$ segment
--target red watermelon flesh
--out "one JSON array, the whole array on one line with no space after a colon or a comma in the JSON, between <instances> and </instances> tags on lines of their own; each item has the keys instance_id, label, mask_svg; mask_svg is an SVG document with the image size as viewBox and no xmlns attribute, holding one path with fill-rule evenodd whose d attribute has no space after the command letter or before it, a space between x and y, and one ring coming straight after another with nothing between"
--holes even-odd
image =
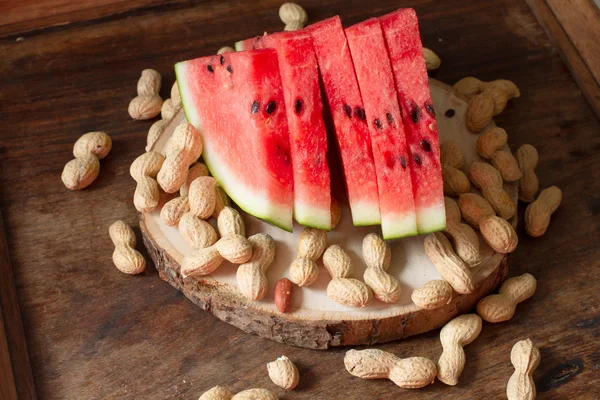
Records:
<instances>
[{"instance_id":1,"label":"red watermelon flesh","mask_svg":"<svg viewBox=\"0 0 600 400\"><path fill-rule=\"evenodd\" d=\"M408 146L411 157L409 164L411 170L418 229L419 233L424 233L442 230L445 226L445 215L438 132L432 100L428 83L428 79L419 32L417 16L413 9L402 9L379 18L385 37L401 108Z\"/></svg>"},{"instance_id":2,"label":"red watermelon flesh","mask_svg":"<svg viewBox=\"0 0 600 400\"><path fill-rule=\"evenodd\" d=\"M354 225L373 225L381 223L376 175L368 127L364 118L364 108L349 50L340 19L336 16L314 24L306 28L312 37L322 80L334 125L346 183L346 187Z\"/></svg>"},{"instance_id":3,"label":"red watermelon flesh","mask_svg":"<svg viewBox=\"0 0 600 400\"><path fill-rule=\"evenodd\" d=\"M345 30L364 105L372 143L377 178L383 237L388 239L417 235L417 228L410 169L407 164L409 159L403 123L389 58L380 24L376 18L372 18L348 28Z\"/></svg>"},{"instance_id":4,"label":"red watermelon flesh","mask_svg":"<svg viewBox=\"0 0 600 400\"><path fill-rule=\"evenodd\" d=\"M322 114L322 103L319 84L318 69L311 36L302 32L283 32L258 37L237 43L235 47L244 49L255 48L273 48L277 51L288 120L294 180L294 217L300 224L326 230L331 230L331 198L330 173L327 158L327 134Z\"/></svg>"},{"instance_id":5,"label":"red watermelon flesh","mask_svg":"<svg viewBox=\"0 0 600 400\"><path fill-rule=\"evenodd\" d=\"M175 67L180 94L187 119L200 133L203 143L203 157L211 173L235 203L250 214L268 221L288 231L292 231L293 181L288 128L283 93L276 52L271 49L243 52L231 52L178 63Z\"/></svg>"}]
</instances>

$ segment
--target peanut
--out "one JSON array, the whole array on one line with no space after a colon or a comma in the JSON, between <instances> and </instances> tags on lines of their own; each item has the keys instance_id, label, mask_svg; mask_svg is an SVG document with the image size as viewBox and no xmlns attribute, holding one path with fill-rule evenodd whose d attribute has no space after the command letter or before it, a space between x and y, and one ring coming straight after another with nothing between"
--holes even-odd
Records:
<instances>
[{"instance_id":1,"label":"peanut","mask_svg":"<svg viewBox=\"0 0 600 400\"><path fill-rule=\"evenodd\" d=\"M222 54L226 52L235 52L235 49L229 46L225 46L221 48L220 48L217 53L218 55Z\"/></svg>"},{"instance_id":2,"label":"peanut","mask_svg":"<svg viewBox=\"0 0 600 400\"><path fill-rule=\"evenodd\" d=\"M469 179L467 177L462 171L452 166L446 164L442 164L442 171L444 194L452 196L457 196L463 193L469 192L471 188Z\"/></svg>"},{"instance_id":3,"label":"peanut","mask_svg":"<svg viewBox=\"0 0 600 400\"><path fill-rule=\"evenodd\" d=\"M480 264L482 260L480 253L478 236L474 230L469 226L460 222L461 218L459 207L453 199L445 197L446 213L446 227L444 231L449 235L453 243L457 255L471 268Z\"/></svg>"},{"instance_id":4,"label":"peanut","mask_svg":"<svg viewBox=\"0 0 600 400\"><path fill-rule=\"evenodd\" d=\"M526 207L525 218L525 227L528 234L533 237L540 237L545 233L549 225L551 216L557 209L559 207L562 200L562 192L557 186L552 186L541 191L537 199Z\"/></svg>"},{"instance_id":5,"label":"peanut","mask_svg":"<svg viewBox=\"0 0 600 400\"><path fill-rule=\"evenodd\" d=\"M189 187L188 199L190 206L190 210L193 214L202 219L209 219L213 214L215 209L216 199L216 182L214 178L207 176L201 176L194 180Z\"/></svg>"},{"instance_id":6,"label":"peanut","mask_svg":"<svg viewBox=\"0 0 600 400\"><path fill-rule=\"evenodd\" d=\"M99 159L92 155L76 158L68 162L65 166L61 175L61 179L66 188L72 190L76 190L83 189L90 185L99 175L100 167Z\"/></svg>"},{"instance_id":7,"label":"peanut","mask_svg":"<svg viewBox=\"0 0 600 400\"><path fill-rule=\"evenodd\" d=\"M477 314L465 314L453 319L444 326L440 332L440 339L443 349L437 365L437 378L442 382L448 385L456 385L464 369L466 359L463 347L474 341L480 333L482 328L482 320Z\"/></svg>"},{"instance_id":8,"label":"peanut","mask_svg":"<svg viewBox=\"0 0 600 400\"><path fill-rule=\"evenodd\" d=\"M490 204L496 213L501 217L505 219L509 219L516 213L516 205L508 193L504 190L502 177L497 169L488 164L479 162L473 162L470 169L469 177L474 185L482 191L483 196Z\"/></svg>"},{"instance_id":9,"label":"peanut","mask_svg":"<svg viewBox=\"0 0 600 400\"><path fill-rule=\"evenodd\" d=\"M363 241L362 251L364 260L367 267L364 274L364 281L372 290L375 297L385 303L396 303L400 297L401 288L399 280L387 273L391 259L391 249L385 240L379 235L374 233L367 234Z\"/></svg>"},{"instance_id":10,"label":"peanut","mask_svg":"<svg viewBox=\"0 0 600 400\"><path fill-rule=\"evenodd\" d=\"M511 81L502 79L489 82L485 82L473 77L466 77L455 83L454 88L462 94L468 99L470 99L474 96L481 93L486 89L496 87L498 86L504 89L509 98L516 98L520 97L520 92L517 86Z\"/></svg>"},{"instance_id":11,"label":"peanut","mask_svg":"<svg viewBox=\"0 0 600 400\"><path fill-rule=\"evenodd\" d=\"M130 174L137 183L134 195L134 204L137 210L141 212L148 212L154 210L157 206L160 200L160 193L158 185L155 179L164 161L164 156L158 152L150 151L139 156L130 166Z\"/></svg>"},{"instance_id":12,"label":"peanut","mask_svg":"<svg viewBox=\"0 0 600 400\"><path fill-rule=\"evenodd\" d=\"M174 104L173 103L172 99L169 98L163 102L161 109L161 118L164 120L169 120L175 115L178 110L178 107Z\"/></svg>"},{"instance_id":13,"label":"peanut","mask_svg":"<svg viewBox=\"0 0 600 400\"><path fill-rule=\"evenodd\" d=\"M238 235L245 236L245 225L241 215L238 211L230 207L225 207L222 212L217 219L217 224L219 233L222 237L226 237L232 235Z\"/></svg>"},{"instance_id":14,"label":"peanut","mask_svg":"<svg viewBox=\"0 0 600 400\"><path fill-rule=\"evenodd\" d=\"M161 97L157 95L152 95L150 96L139 96L133 99L129 104L128 108L128 112L131 117L136 120L145 120L153 118L160 114L163 103L163 101Z\"/></svg>"},{"instance_id":15,"label":"peanut","mask_svg":"<svg viewBox=\"0 0 600 400\"><path fill-rule=\"evenodd\" d=\"M456 141L452 140L448 140L441 144L441 152L440 156L442 164L446 164L451 166L457 169L462 169L465 164L465 160L464 155L460 147Z\"/></svg>"},{"instance_id":16,"label":"peanut","mask_svg":"<svg viewBox=\"0 0 600 400\"><path fill-rule=\"evenodd\" d=\"M98 132L90 132L83 135L74 143L73 154L76 158L90 155L94 155L100 160L104 159L109 153L112 147L112 141L109 135L104 132L96 131Z\"/></svg>"},{"instance_id":17,"label":"peanut","mask_svg":"<svg viewBox=\"0 0 600 400\"><path fill-rule=\"evenodd\" d=\"M538 366L541 358L539 350L530 339L518 341L512 348L510 358L515 370L509 379L506 392L508 400L535 400L536 396L536 390L535 383L532 377L533 373Z\"/></svg>"},{"instance_id":18,"label":"peanut","mask_svg":"<svg viewBox=\"0 0 600 400\"><path fill-rule=\"evenodd\" d=\"M260 388L250 389L240 392L232 397L231 400L276 400L279 398L269 390Z\"/></svg>"},{"instance_id":19,"label":"peanut","mask_svg":"<svg viewBox=\"0 0 600 400\"><path fill-rule=\"evenodd\" d=\"M268 288L268 282L265 274L268 268L271 264L275 255L275 243L271 235L260 233L247 238L252 245L252 256L248 262L239 266L237 272L236 277L240 291L244 296L252 300L260 300L266 295Z\"/></svg>"},{"instance_id":20,"label":"peanut","mask_svg":"<svg viewBox=\"0 0 600 400\"><path fill-rule=\"evenodd\" d=\"M323 262L325 267L328 271L332 278L327 287L327 293L330 299L339 304L356 307L364 307L371 303L373 296L371 289L364 283L351 277L353 273L353 267L351 259L345 251L338 245L332 245L327 249L323 255Z\"/></svg>"},{"instance_id":21,"label":"peanut","mask_svg":"<svg viewBox=\"0 0 600 400\"><path fill-rule=\"evenodd\" d=\"M477 314L483 319L488 322L495 323L507 321L513 317L516 309L517 304L531 297L535 292L537 285L536 279L528 272L523 275L511 278L505 281L501 286L498 294L490 295L481 299L477 305Z\"/></svg>"},{"instance_id":22,"label":"peanut","mask_svg":"<svg viewBox=\"0 0 600 400\"><path fill-rule=\"evenodd\" d=\"M460 81L455 84L455 88L469 99L469 103L466 115L466 122L468 129L474 132L479 132L487 126L494 116L499 115L506 107L508 100L520 96L520 93L515 84L507 80L500 80L489 82L481 82L475 78L469 77Z\"/></svg>"},{"instance_id":23,"label":"peanut","mask_svg":"<svg viewBox=\"0 0 600 400\"><path fill-rule=\"evenodd\" d=\"M189 167L199 158L202 152L202 142L200 136L194 127L190 123L183 122L175 130L167 145L169 149L162 167L157 177L158 183L165 192L169 193L173 193L180 189L186 180Z\"/></svg>"},{"instance_id":24,"label":"peanut","mask_svg":"<svg viewBox=\"0 0 600 400\"><path fill-rule=\"evenodd\" d=\"M517 161L522 174L522 176L519 182L519 200L529 203L534 201L539 189L539 181L537 176L534 172L539 160L539 155L534 146L528 144L524 144L517 150L516 155Z\"/></svg>"},{"instance_id":25,"label":"peanut","mask_svg":"<svg viewBox=\"0 0 600 400\"><path fill-rule=\"evenodd\" d=\"M456 292L460 294L466 294L471 293L474 289L474 279L470 270L464 261L455 254L449 241L443 233L435 232L426 236L424 244L426 253L440 274L443 280L449 283Z\"/></svg>"},{"instance_id":26,"label":"peanut","mask_svg":"<svg viewBox=\"0 0 600 400\"><path fill-rule=\"evenodd\" d=\"M221 386L215 386L200 396L199 400L230 400L234 396L233 392L226 388Z\"/></svg>"},{"instance_id":27,"label":"peanut","mask_svg":"<svg viewBox=\"0 0 600 400\"><path fill-rule=\"evenodd\" d=\"M267 368L269 377L274 384L286 390L292 390L299 384L299 372L297 368L289 358L284 355L276 360L267 364Z\"/></svg>"},{"instance_id":28,"label":"peanut","mask_svg":"<svg viewBox=\"0 0 600 400\"><path fill-rule=\"evenodd\" d=\"M427 71L438 69L439 68L441 64L441 60L437 54L430 49L428 48L423 47L423 53L425 61Z\"/></svg>"},{"instance_id":29,"label":"peanut","mask_svg":"<svg viewBox=\"0 0 600 400\"><path fill-rule=\"evenodd\" d=\"M288 31L292 31L301 29L307 24L308 18L306 11L302 7L297 4L289 2L282 5L279 10L279 15L281 20L285 25L284 30Z\"/></svg>"},{"instance_id":30,"label":"peanut","mask_svg":"<svg viewBox=\"0 0 600 400\"><path fill-rule=\"evenodd\" d=\"M243 220L241 216L235 209L228 208L219 215L217 223L221 238L213 245L197 251L190 255L185 257L182 266L182 274L184 277L191 276L200 276L209 274L215 271L221 264L224 259L235 264L245 263L249 261L252 255L252 244L249 240L245 238L245 228Z\"/></svg>"},{"instance_id":31,"label":"peanut","mask_svg":"<svg viewBox=\"0 0 600 400\"><path fill-rule=\"evenodd\" d=\"M491 127L481 134L478 139L476 145L476 149L480 156L487 159L491 159L494 153L499 150L507 144L508 137L506 132L503 128L497 127Z\"/></svg>"},{"instance_id":32,"label":"peanut","mask_svg":"<svg viewBox=\"0 0 600 400\"><path fill-rule=\"evenodd\" d=\"M66 164L61 175L61 180L66 187L71 190L77 190L82 189L88 186L96 179L99 174L100 168L99 160L105 158L112 148L112 140L105 132L90 132L81 136L75 143L73 149L73 154L75 158Z\"/></svg>"},{"instance_id":33,"label":"peanut","mask_svg":"<svg viewBox=\"0 0 600 400\"><path fill-rule=\"evenodd\" d=\"M339 223L341 218L341 209L339 201L332 197L331 200L331 208L330 206L331 214L331 230L335 230Z\"/></svg>"},{"instance_id":34,"label":"peanut","mask_svg":"<svg viewBox=\"0 0 600 400\"><path fill-rule=\"evenodd\" d=\"M161 76L159 72L155 70L151 69L146 69L142 71L142 72L137 84L137 94L140 96L149 96L158 94L160 90L161 86Z\"/></svg>"},{"instance_id":35,"label":"peanut","mask_svg":"<svg viewBox=\"0 0 600 400\"><path fill-rule=\"evenodd\" d=\"M443 280L431 280L419 288L415 289L411 295L412 301L419 307L425 309L435 309L443 306L447 304L451 301L453 292L452 288L449 283Z\"/></svg>"},{"instance_id":36,"label":"peanut","mask_svg":"<svg viewBox=\"0 0 600 400\"><path fill-rule=\"evenodd\" d=\"M128 111L130 116L136 120L143 120L150 119L156 116L160 113L163 102L162 98L158 95L161 85L161 75L157 71L150 69L142 70L142 73L137 85L137 90L138 96L129 103Z\"/></svg>"},{"instance_id":37,"label":"peanut","mask_svg":"<svg viewBox=\"0 0 600 400\"><path fill-rule=\"evenodd\" d=\"M277 396L268 390L259 388L246 390L234 395L234 393L225 387L220 386L216 386L200 396L199 400L277 400Z\"/></svg>"},{"instance_id":38,"label":"peanut","mask_svg":"<svg viewBox=\"0 0 600 400\"><path fill-rule=\"evenodd\" d=\"M344 357L344 363L346 370L352 375L364 379L389 379L401 388L422 388L434 382L436 374L436 368L435 363L424 357L413 357L401 359L390 353L376 349L367 349L365 350L349 350Z\"/></svg>"},{"instance_id":39,"label":"peanut","mask_svg":"<svg viewBox=\"0 0 600 400\"><path fill-rule=\"evenodd\" d=\"M139 274L145 270L146 262L143 256L135 249L136 243L135 235L131 227L122 221L116 221L109 227L109 235L115 247L112 258L115 265L121 272L128 274Z\"/></svg>"},{"instance_id":40,"label":"peanut","mask_svg":"<svg viewBox=\"0 0 600 400\"><path fill-rule=\"evenodd\" d=\"M217 235L213 227L208 223L199 218L190 212L186 212L181 218L178 225L181 234L185 242L195 249L203 249L213 245L217 240Z\"/></svg>"},{"instance_id":41,"label":"peanut","mask_svg":"<svg viewBox=\"0 0 600 400\"><path fill-rule=\"evenodd\" d=\"M230 207L231 203L229 198L225 191L218 184L215 189L216 192L215 205L213 216L218 218L218 217L225 207Z\"/></svg>"},{"instance_id":42,"label":"peanut","mask_svg":"<svg viewBox=\"0 0 600 400\"><path fill-rule=\"evenodd\" d=\"M190 211L189 204L187 197L176 197L164 204L161 210L161 218L167 225L172 226L177 226L182 216L186 213Z\"/></svg>"},{"instance_id":43,"label":"peanut","mask_svg":"<svg viewBox=\"0 0 600 400\"><path fill-rule=\"evenodd\" d=\"M511 224L505 220L496 216L486 216L480 220L480 230L484 239L493 250L499 253L504 254L510 253L516 249L518 242L518 236Z\"/></svg>"},{"instance_id":44,"label":"peanut","mask_svg":"<svg viewBox=\"0 0 600 400\"><path fill-rule=\"evenodd\" d=\"M452 198L448 197L444 197L445 210L446 218L446 224L450 221L456 222L456 221L460 222L461 218L461 213L457 203Z\"/></svg>"},{"instance_id":45,"label":"peanut","mask_svg":"<svg viewBox=\"0 0 600 400\"><path fill-rule=\"evenodd\" d=\"M473 77L465 77L454 84L454 88L463 95L469 100L476 95L481 93L484 89L485 83L478 79Z\"/></svg>"},{"instance_id":46,"label":"peanut","mask_svg":"<svg viewBox=\"0 0 600 400\"><path fill-rule=\"evenodd\" d=\"M189 188L191 184L196 178L204 176L209 176L209 172L205 164L198 162L194 162L190 167L187 173L186 180L180 189L180 196L188 196L189 192Z\"/></svg>"},{"instance_id":47,"label":"peanut","mask_svg":"<svg viewBox=\"0 0 600 400\"><path fill-rule=\"evenodd\" d=\"M493 166L499 170L504 180L508 182L518 181L522 175L515 157L509 152L502 150L507 142L507 135L504 129L498 127L494 127L485 131L478 139L476 147L479 154L484 158L491 159Z\"/></svg>"},{"instance_id":48,"label":"peanut","mask_svg":"<svg viewBox=\"0 0 600 400\"><path fill-rule=\"evenodd\" d=\"M458 204L462 217L470 226L476 229L479 229L479 221L484 217L490 215L496 215L494 210L487 200L475 193L460 194Z\"/></svg>"},{"instance_id":49,"label":"peanut","mask_svg":"<svg viewBox=\"0 0 600 400\"><path fill-rule=\"evenodd\" d=\"M177 81L175 81L171 88L170 92L172 105L176 108L174 109L178 109L182 106L182 102Z\"/></svg>"},{"instance_id":50,"label":"peanut","mask_svg":"<svg viewBox=\"0 0 600 400\"><path fill-rule=\"evenodd\" d=\"M319 273L319 269L316 262L322 255L327 243L327 235L324 231L312 228L304 228L299 238L298 251L298 257L290 266L289 273L291 281L300 286L310 286L317 278Z\"/></svg>"},{"instance_id":51,"label":"peanut","mask_svg":"<svg viewBox=\"0 0 600 400\"><path fill-rule=\"evenodd\" d=\"M285 278L281 278L277 283L275 287L274 300L277 310L282 313L286 312L290 302L293 289L293 284L289 279Z\"/></svg>"},{"instance_id":52,"label":"peanut","mask_svg":"<svg viewBox=\"0 0 600 400\"><path fill-rule=\"evenodd\" d=\"M158 120L151 126L148 132L147 137L147 143L145 149L147 152L151 150L155 142L156 142L167 125L169 121L163 120Z\"/></svg>"},{"instance_id":53,"label":"peanut","mask_svg":"<svg viewBox=\"0 0 600 400\"><path fill-rule=\"evenodd\" d=\"M190 205L188 199L188 188L193 180L200 176L208 176L208 171L205 165L199 162L195 162L190 168L187 175L186 182L180 187L180 196L174 198L166 203L161 210L161 219L168 225L173 226L177 225L184 214L190 211Z\"/></svg>"},{"instance_id":54,"label":"peanut","mask_svg":"<svg viewBox=\"0 0 600 400\"><path fill-rule=\"evenodd\" d=\"M485 93L474 95L469 101L468 106L465 116L466 125L469 130L476 133L481 132L492 120L494 113L494 101L492 97Z\"/></svg>"}]
</instances>

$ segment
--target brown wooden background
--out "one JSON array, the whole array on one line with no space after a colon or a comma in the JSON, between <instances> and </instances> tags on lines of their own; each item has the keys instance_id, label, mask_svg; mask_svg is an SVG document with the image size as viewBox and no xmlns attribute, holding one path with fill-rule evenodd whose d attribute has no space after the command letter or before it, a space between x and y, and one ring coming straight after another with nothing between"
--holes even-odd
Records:
<instances>
[{"instance_id":1,"label":"brown wooden background","mask_svg":"<svg viewBox=\"0 0 600 400\"><path fill-rule=\"evenodd\" d=\"M111 264L112 245L107 233L109 224L120 218L135 225L137 218L131 200L135 184L128 174L129 165L143 150L149 122L132 122L126 110L141 69L156 68L164 75L162 94L165 98L174 79L173 62L216 52L218 48L254 34L283 29L276 12L282 1L207 1L28 0L0 2L0 198L9 254L0 240L0 283L1 287L0 340L0 398L46 399L194 399L215 384L224 384L237 391L258 385L274 390L284 399L461 399L502 398L512 369L508 356L515 341L530 337L541 347L542 363L534 374L540 399L598 399L600 395L600 284L600 124L586 98L598 109L598 39L597 10L586 0L500 0L496 1L464 0L300 1L314 21L340 13L346 25L405 6L414 6L419 14L424 44L439 53L443 67L433 76L449 84L469 74L484 79L508 78L518 83L523 97L512 102L496 122L508 131L513 149L524 143L535 144L542 156L537 170L543 186L555 184L564 190L564 200L546 236L535 240L522 234L520 246L511 257L512 275L530 271L540 281L535 297L520 306L514 319L499 325L484 324L483 334L466 349L468 362L458 387L447 387L438 382L422 391L401 390L388 381L363 381L352 377L343 369L343 349L322 352L293 348L246 334L198 309L158 277L152 266L142 276L132 277L119 273ZM60 182L61 167L71 158L72 144L83 132L105 129L113 138L113 151L101 164L101 177L87 190L70 193ZM301 383L296 392L284 393L269 382L264 364L282 354L289 356L300 367ZM441 349L436 331L416 338L380 346L401 356L422 355L437 359ZM24 324L21 329L16 298Z\"/></svg>"}]
</instances>

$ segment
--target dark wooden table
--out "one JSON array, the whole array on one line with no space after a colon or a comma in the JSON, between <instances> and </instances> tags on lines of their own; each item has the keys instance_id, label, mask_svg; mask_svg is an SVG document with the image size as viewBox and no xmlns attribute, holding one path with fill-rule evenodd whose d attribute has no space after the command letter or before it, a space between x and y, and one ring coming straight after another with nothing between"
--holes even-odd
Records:
<instances>
[{"instance_id":1,"label":"dark wooden table","mask_svg":"<svg viewBox=\"0 0 600 400\"><path fill-rule=\"evenodd\" d=\"M236 390L258 386L276 389L267 378L265 363L284 353L298 363L302 384L292 393L275 390L284 399L460 399L503 398L512 367L508 358L513 343L530 336L541 348L542 362L534 375L540 399L600 399L600 124L593 111L600 101L596 72L599 25L577 37L586 21L577 18L579 1L566 2L535 0L377 1L301 1L314 21L340 13L346 25L405 6L414 6L419 12L424 43L438 53L444 62L435 77L450 84L469 74L483 79L510 78L523 92L496 121L508 131L513 150L525 142L536 145L541 157L537 170L542 186L559 185L565 197L545 237L534 239L521 232L520 245L510 259L512 275L530 271L539 281L535 296L520 306L511 322L485 325L481 336L466 349L468 363L458 386L450 388L438 382L422 391L401 390L388 381L364 381L350 376L343 367L344 349L313 351L290 347L249 335L202 311L161 280L151 266L139 277L123 275L112 266L108 225L119 218L136 225L137 215L132 203L134 184L128 173L130 163L142 152L150 122L132 122L126 111L141 69L154 67L164 75L162 97L169 97L174 62L215 52L220 47L255 34L283 29L277 13L281 1L98 1L28 1L0 3L0 198L8 251L0 240L0 279L1 289L0 338L0 399L10 399L60 399L197 399L202 392L219 383ZM101 175L89 189L70 193L59 180L62 167L71 157L72 144L83 133L94 130L106 130L113 138L113 151L101 164ZM436 360L442 349L436 332L379 347L401 356L422 355ZM556 8L565 8L570 17L556 19ZM547 36L536 15L557 46Z\"/></svg>"}]
</instances>

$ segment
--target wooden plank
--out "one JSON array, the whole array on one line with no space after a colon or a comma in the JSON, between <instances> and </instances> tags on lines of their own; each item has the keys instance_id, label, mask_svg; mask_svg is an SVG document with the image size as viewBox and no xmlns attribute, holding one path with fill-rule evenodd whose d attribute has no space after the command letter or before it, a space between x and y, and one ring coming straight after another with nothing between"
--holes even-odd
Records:
<instances>
[{"instance_id":1,"label":"wooden plank","mask_svg":"<svg viewBox=\"0 0 600 400\"><path fill-rule=\"evenodd\" d=\"M547 0L526 0L531 9L546 32L552 42L556 45L563 60L571 72L575 80L581 89L597 117L600 118L600 81L596 78L600 72L600 69L596 70L596 77L593 73L573 42L551 9L548 5ZM597 54L591 54L590 60L593 67L597 64L600 56ZM596 30L588 40L599 34L597 33L600 25L600 21L596 20L595 22ZM576 40L579 44L586 39L578 36ZM588 46L583 46L589 52L588 48L599 45L596 41L596 45ZM590 14L597 17L597 12ZM565 4L569 2L561 2Z\"/></svg>"},{"instance_id":2,"label":"wooden plank","mask_svg":"<svg viewBox=\"0 0 600 400\"><path fill-rule=\"evenodd\" d=\"M5 324L1 310L0 311L0 399L7 400L17 400L17 394L16 385L13 373L11 360L7 341Z\"/></svg>"},{"instance_id":3,"label":"wooden plank","mask_svg":"<svg viewBox=\"0 0 600 400\"><path fill-rule=\"evenodd\" d=\"M23 34L29 31L43 29L49 27L62 26L82 21L87 21L125 13L132 10L137 10L153 6L170 3L158 0L80 0L76 1L68 0L25 0L23 1L6 1L0 2L0 36L7 34Z\"/></svg>"},{"instance_id":4,"label":"wooden plank","mask_svg":"<svg viewBox=\"0 0 600 400\"><path fill-rule=\"evenodd\" d=\"M138 217L131 200L136 185L129 175L129 164L144 150L146 133L153 121L132 121L126 113L141 69L152 67L164 74L162 95L167 98L174 79L174 62L216 52L219 47L259 33L283 29L277 13L281 0L242 1L213 1L136 12L34 32L21 41L0 40L0 85L4 101L0 114L4 134L0 136L0 204L8 233L7 238L38 396L44 399L197 399L204 390L221 383L236 391L258 386L271 389L285 399L408 399L458 399L503 398L513 368L508 357L514 342L530 337L540 346L543 361L534 374L540 399L588 399L599 395L600 377L597 372L599 325L597 308L600 250L596 240L600 232L600 181L595 172L600 169L600 125L572 77L525 2L518 0L452 0L446 1L382 0L365 7L362 2L303 0L311 22L340 13L346 25L405 6L417 6L424 44L440 54L442 66L434 77L449 84L469 74L485 80L504 78L515 80L523 96L512 101L495 122L507 130L513 151L524 143L534 144L541 154L537 172L542 186L555 184L564 189L564 198L545 236L536 240L520 232L519 247L511 256L511 276L530 271L539 281L535 297L519 305L514 319L503 324L486 324L477 340L466 347L467 364L458 386L448 387L438 382L420 391L401 390L387 380L367 381L351 377L343 367L344 349L318 352L287 346L247 334L202 311L161 280L151 265L142 276L126 276L112 267L108 225L120 218L134 225ZM113 137L113 152L101 162L100 176L89 188L75 193L63 188L59 177L64 164L72 158L72 145L83 132L104 129ZM418 355L437 360L441 350L437 331L378 347L403 357ZM267 377L265 363L285 354L299 365L301 385L290 394L276 388ZM392 263L402 258L394 253Z\"/></svg>"},{"instance_id":5,"label":"wooden plank","mask_svg":"<svg viewBox=\"0 0 600 400\"><path fill-rule=\"evenodd\" d=\"M4 223L0 212L0 399L5 400L19 399L24 400L36 400L36 396L24 332L13 277L8 248L5 235Z\"/></svg>"},{"instance_id":6,"label":"wooden plank","mask_svg":"<svg viewBox=\"0 0 600 400\"><path fill-rule=\"evenodd\" d=\"M597 82L600 83L600 10L592 0L545 0L566 33Z\"/></svg>"}]
</instances>

